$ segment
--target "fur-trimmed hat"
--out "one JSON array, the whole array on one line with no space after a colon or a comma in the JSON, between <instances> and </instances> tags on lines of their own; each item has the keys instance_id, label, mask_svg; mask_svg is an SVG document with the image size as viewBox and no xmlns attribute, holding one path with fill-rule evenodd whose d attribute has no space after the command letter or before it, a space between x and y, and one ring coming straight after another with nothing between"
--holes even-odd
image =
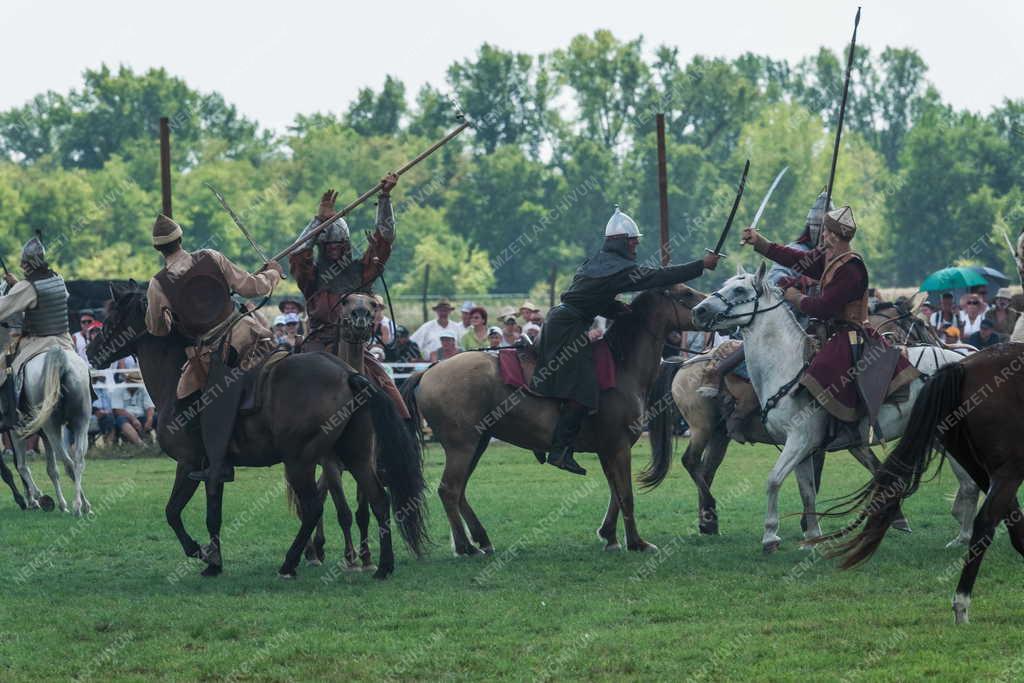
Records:
<instances>
[{"instance_id":1,"label":"fur-trimmed hat","mask_svg":"<svg viewBox=\"0 0 1024 683\"><path fill-rule=\"evenodd\" d=\"M847 206L843 206L826 214L824 222L824 227L844 240L851 240L854 236L857 228L851 207Z\"/></svg>"},{"instance_id":2,"label":"fur-trimmed hat","mask_svg":"<svg viewBox=\"0 0 1024 683\"><path fill-rule=\"evenodd\" d=\"M152 242L154 246L160 246L169 244L181 238L183 233L181 227L175 221L161 213L157 217L154 223L152 231Z\"/></svg>"}]
</instances>

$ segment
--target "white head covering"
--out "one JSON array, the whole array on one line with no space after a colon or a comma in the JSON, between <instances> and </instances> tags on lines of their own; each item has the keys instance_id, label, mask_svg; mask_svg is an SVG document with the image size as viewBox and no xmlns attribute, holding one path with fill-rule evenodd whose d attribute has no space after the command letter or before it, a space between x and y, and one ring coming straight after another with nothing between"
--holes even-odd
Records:
<instances>
[{"instance_id":1,"label":"white head covering","mask_svg":"<svg viewBox=\"0 0 1024 683\"><path fill-rule=\"evenodd\" d=\"M624 235L628 237L640 237L641 234L635 221L629 216L619 210L617 205L615 211L609 220L606 226L605 237Z\"/></svg>"}]
</instances>

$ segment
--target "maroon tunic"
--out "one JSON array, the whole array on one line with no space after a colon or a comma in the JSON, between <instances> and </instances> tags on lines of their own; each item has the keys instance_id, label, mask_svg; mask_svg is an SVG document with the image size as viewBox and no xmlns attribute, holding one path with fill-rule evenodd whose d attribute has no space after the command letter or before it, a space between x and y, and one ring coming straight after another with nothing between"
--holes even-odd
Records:
<instances>
[{"instance_id":1,"label":"maroon tunic","mask_svg":"<svg viewBox=\"0 0 1024 683\"><path fill-rule=\"evenodd\" d=\"M844 254L829 262L825 250L820 248L808 252L771 243L764 252L767 257L780 264L794 269L809 277L822 280L822 288L819 296L806 296L800 300L799 310L807 315L832 324L846 322L860 326L866 335L889 345L867 322L866 292L868 287L868 273L862 259L857 254ZM836 418L849 422L857 420L859 402L855 381L853 350L850 338L852 327L844 328L840 326L813 358L810 366L801 379L801 383ZM901 355L888 388L888 394L909 383L919 374L909 363L905 355Z\"/></svg>"}]
</instances>

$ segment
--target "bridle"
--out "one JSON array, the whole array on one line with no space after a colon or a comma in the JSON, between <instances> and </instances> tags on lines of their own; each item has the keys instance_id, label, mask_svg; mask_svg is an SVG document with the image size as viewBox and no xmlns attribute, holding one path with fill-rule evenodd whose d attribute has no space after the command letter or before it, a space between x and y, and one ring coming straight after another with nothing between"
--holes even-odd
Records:
<instances>
[{"instance_id":1,"label":"bridle","mask_svg":"<svg viewBox=\"0 0 1024 683\"><path fill-rule=\"evenodd\" d=\"M763 285L754 284L754 295L744 299L729 301L717 290L708 296L716 298L723 303L726 309L714 313L713 317L705 325L705 329L712 329L718 322L736 320L749 315L749 319L744 324L736 323L737 327L745 327L752 324L757 314L773 310L785 304L785 299L765 308L761 308L760 299L765 291ZM736 314L732 313L733 308L752 302L754 306L752 311Z\"/></svg>"}]
</instances>

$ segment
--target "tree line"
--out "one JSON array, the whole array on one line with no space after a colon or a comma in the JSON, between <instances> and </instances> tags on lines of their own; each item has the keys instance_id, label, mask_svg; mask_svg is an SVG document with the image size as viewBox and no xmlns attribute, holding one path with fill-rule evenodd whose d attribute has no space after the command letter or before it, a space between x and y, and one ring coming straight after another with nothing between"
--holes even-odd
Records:
<instances>
[{"instance_id":1,"label":"tree line","mask_svg":"<svg viewBox=\"0 0 1024 683\"><path fill-rule=\"evenodd\" d=\"M457 103L477 124L403 178L396 193L399 237L387 274L394 292L418 292L428 262L432 292L526 292L546 281L554 269L564 283L583 256L597 248L614 205L633 215L647 235L640 257L652 259L657 248L658 208L654 114L665 112L673 260L689 260L713 244L725 220L744 159L752 159L747 192L737 220L749 220L775 173L790 166L760 225L768 237L786 242L800 233L807 209L826 183L845 60L827 47L793 64L750 53L731 59L696 56L684 63L674 47L661 45L649 53L642 38L623 40L604 30L574 37L565 48L534 56L483 44L474 56L449 65L445 84L427 84L413 95L393 76L332 111L298 114L285 131L268 131L215 93L201 93L165 70L102 66L85 71L82 86L67 93L47 92L0 114L0 252L14 264L22 241L42 230L57 266L70 278L148 278L160 264L149 244L149 229L160 206L158 118L168 115L172 129L174 217L185 227L188 247L213 246L244 265L255 267L259 261L204 184L217 186L268 253L287 245L308 221L324 188L337 188L341 202L354 197L453 127ZM987 114L954 109L927 79L927 65L913 49L887 47L879 53L858 45L834 198L853 207L861 229L856 244L869 260L874 283L885 286L918 284L927 272L952 264L977 263L1012 269L1001 230L1015 237L1024 218L1020 186L1024 141L1024 100L1006 100ZM372 203L349 218L357 244L374 219ZM735 252L734 258L753 264L752 254Z\"/></svg>"}]
</instances>

